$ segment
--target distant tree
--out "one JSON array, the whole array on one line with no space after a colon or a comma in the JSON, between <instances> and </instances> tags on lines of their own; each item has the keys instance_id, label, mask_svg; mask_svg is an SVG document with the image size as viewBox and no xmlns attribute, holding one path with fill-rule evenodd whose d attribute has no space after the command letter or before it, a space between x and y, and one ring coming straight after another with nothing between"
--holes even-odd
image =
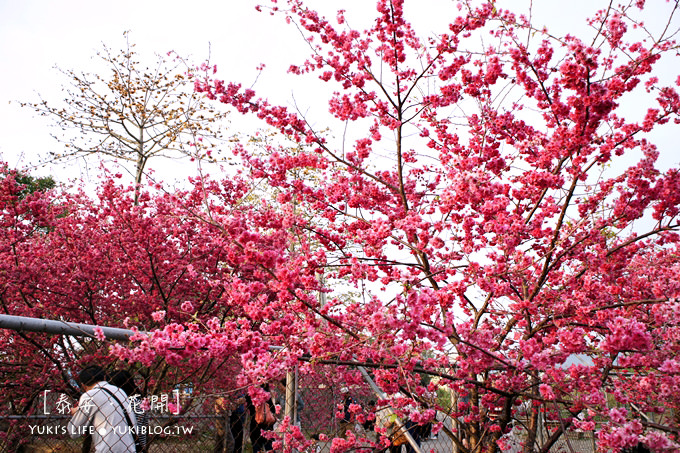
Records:
<instances>
[{"instance_id":1,"label":"distant tree","mask_svg":"<svg viewBox=\"0 0 680 453\"><path fill-rule=\"evenodd\" d=\"M14 182L17 186L18 194L18 199L23 199L28 195L37 192L43 192L55 188L56 183L52 176L42 177L36 177L21 171L14 170L5 165L0 166L0 179L4 179L8 178Z\"/></svg>"},{"instance_id":2,"label":"distant tree","mask_svg":"<svg viewBox=\"0 0 680 453\"><path fill-rule=\"evenodd\" d=\"M30 193L39 192L43 192L52 189L56 186L56 183L52 176L42 177L37 177L19 172L13 174L14 178L19 185L23 186L21 193L22 198Z\"/></svg>"},{"instance_id":3,"label":"distant tree","mask_svg":"<svg viewBox=\"0 0 680 453\"><path fill-rule=\"evenodd\" d=\"M117 54L105 45L97 54L112 71L107 75L59 69L70 81L64 88L66 96L62 103L56 104L44 99L37 103L24 102L21 106L33 108L43 116L51 117L64 133L53 136L67 147L63 152L51 153L53 159L58 160L95 154L108 156L134 163L135 184L141 184L148 159L157 156L171 157L187 156L198 158L211 158L211 148L221 137L220 129L214 126L227 115L204 103L202 94L194 93L193 86L196 69L191 67L181 58L171 53L156 56L155 66L143 67L134 47L128 40L126 48ZM199 71L207 71L208 65L204 64ZM75 130L78 134L69 134L68 130Z\"/></svg>"}]
</instances>

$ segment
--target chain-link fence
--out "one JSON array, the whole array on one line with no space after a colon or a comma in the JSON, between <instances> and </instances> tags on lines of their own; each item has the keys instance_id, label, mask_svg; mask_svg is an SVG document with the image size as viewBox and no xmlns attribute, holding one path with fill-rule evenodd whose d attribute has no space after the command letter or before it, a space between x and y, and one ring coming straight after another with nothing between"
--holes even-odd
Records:
<instances>
[{"instance_id":1,"label":"chain-link fence","mask_svg":"<svg viewBox=\"0 0 680 453\"><path fill-rule=\"evenodd\" d=\"M0 414L0 452L70 452L93 451L96 444L101 441L121 448L110 451L136 451L131 444L135 438L126 434L134 432L142 451L161 453L178 452L253 453L270 450L281 450L286 439L280 431L299 432L296 438L288 438L300 452L330 453L332 438L354 439L354 449L362 448L366 451L384 451L385 445L377 447L382 433L393 441L390 453L414 452L411 441L423 452L456 453L458 448L446 432L459 433L458 421L439 411L434 423L419 425L399 420L391 408L387 407L368 382L357 372L358 378L348 381L346 369L342 374L336 366L316 366L302 373L292 370L285 379L263 385L262 389L269 392L270 398L262 403L254 404L247 387L199 395L199 389L173 390L165 394L147 396L143 401L134 400L117 393L120 403L106 394L90 408L91 413L100 412L101 417L69 424L77 401L65 395L46 391L36 401L30 416ZM594 441L592 431L566 435L551 451L594 452ZM519 424L504 437L511 453L519 452L526 435ZM557 427L552 421L544 421L538 441L546 439ZM437 403L440 407L452 404L440 396ZM132 420L127 421L122 411L123 406ZM267 411L274 415L267 421Z\"/></svg>"},{"instance_id":2,"label":"chain-link fence","mask_svg":"<svg viewBox=\"0 0 680 453\"><path fill-rule=\"evenodd\" d=\"M49 392L44 393L31 411L32 415L25 416L9 415L0 416L1 435L0 442L0 452L81 452L94 451L96 445L102 443L107 451L128 451L173 452L214 451L216 442L215 428L222 416L215 408L215 396L194 397L178 392L151 397L139 406L112 388L117 400L103 391L88 400L81 400L78 410L74 415L70 413L76 402L64 395L54 395Z\"/></svg>"},{"instance_id":3,"label":"chain-link fence","mask_svg":"<svg viewBox=\"0 0 680 453\"><path fill-rule=\"evenodd\" d=\"M406 431L422 453L460 453L449 433L456 435L466 446L471 448L462 432L463 421L452 417L443 411L437 411L434 422L420 425L397 419L391 407L379 406L384 403L366 381L355 381L351 384L345 383L332 366L316 367L315 372L297 378L298 420L302 431L307 438L320 440L314 443L314 451L325 453L330 451L331 441L334 437L355 437L354 451L365 445L365 451L388 451L392 453L411 453L416 451L409 440L398 434ZM596 451L594 431L569 431L551 447L550 452L567 452L592 453ZM527 436L520 418L512 430L502 438L507 452L516 453L521 452ZM559 420L548 420L541 414L539 430L536 441L536 451L540 450L550 437L560 426ZM440 393L430 396L430 403L444 409L449 408L455 399L450 391L441 388ZM392 439L391 447L375 446L382 434ZM385 412L393 424L400 425L402 429L385 429Z\"/></svg>"},{"instance_id":4,"label":"chain-link fence","mask_svg":"<svg viewBox=\"0 0 680 453\"><path fill-rule=\"evenodd\" d=\"M374 383L366 369L316 364L303 367L304 373L291 369L284 380L263 384L262 392L252 388L207 390L190 384L163 394L126 398L131 393L123 383L109 389L119 398L100 392L101 401L89 401L91 414L99 413L98 418L83 416L80 421L70 413L77 403L73 398L45 390L39 397L17 394L0 407L0 452L87 452L102 444L110 451L255 453L270 450L279 451L287 444L298 451L321 453L329 452L334 437L349 443L352 450L398 453L415 451L459 453L453 435L465 445L463 421L448 416L457 405L455 394L444 389L443 394L430 395L428 406L440 408L431 424L412 424L407 417L399 418L386 397ZM560 438L550 451L595 452L594 432L570 432ZM82 329L98 327L59 322L57 326L43 326L45 320L23 319L3 328L25 330L28 320L39 326L31 330L62 335L90 335ZM527 436L519 419L512 430L502 439L511 453L520 452ZM535 446L541 450L543 444L559 426L552 420L542 420ZM9 364L12 372L6 375L4 391L20 387L11 379L19 377L15 364ZM125 339L132 331L102 327L113 338ZM16 407L28 401L35 403L27 410L18 415ZM260 393L256 405L249 396ZM262 400L265 394L271 395L268 400ZM64 331L64 324L68 324L68 332Z\"/></svg>"}]
</instances>

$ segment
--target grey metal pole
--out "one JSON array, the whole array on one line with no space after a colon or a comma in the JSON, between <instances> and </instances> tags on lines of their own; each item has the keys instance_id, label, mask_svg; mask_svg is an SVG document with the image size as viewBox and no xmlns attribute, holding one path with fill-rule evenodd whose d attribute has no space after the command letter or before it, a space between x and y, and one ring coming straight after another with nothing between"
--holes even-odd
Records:
<instances>
[{"instance_id":1,"label":"grey metal pole","mask_svg":"<svg viewBox=\"0 0 680 453\"><path fill-rule=\"evenodd\" d=\"M294 424L298 424L298 422L301 418L301 414L299 414L298 409L300 395L299 394L299 380L298 365L296 362L294 373L294 397L293 414L293 418Z\"/></svg>"},{"instance_id":2,"label":"grey metal pole","mask_svg":"<svg viewBox=\"0 0 680 453\"><path fill-rule=\"evenodd\" d=\"M366 381L379 399L386 399L386 395L377 385L370 376L364 366L359 366L357 367ZM422 453L421 449L409 432L405 428L405 426L401 420L397 418L397 422L400 427L404 429L404 434L408 442L412 446L416 453Z\"/></svg>"},{"instance_id":3,"label":"grey metal pole","mask_svg":"<svg viewBox=\"0 0 680 453\"><path fill-rule=\"evenodd\" d=\"M21 331L41 332L50 334L88 337L95 338L95 328L100 328L107 339L127 341L134 333L132 330L119 328L108 327L54 320L50 320L20 316L10 315L0 315L0 328Z\"/></svg>"}]
</instances>

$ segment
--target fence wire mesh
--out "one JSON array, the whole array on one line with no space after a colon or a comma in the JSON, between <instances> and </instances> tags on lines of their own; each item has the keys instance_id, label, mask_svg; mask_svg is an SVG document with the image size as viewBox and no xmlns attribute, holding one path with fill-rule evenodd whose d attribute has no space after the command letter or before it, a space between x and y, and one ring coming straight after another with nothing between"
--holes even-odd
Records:
<instances>
[{"instance_id":1,"label":"fence wire mesh","mask_svg":"<svg viewBox=\"0 0 680 453\"><path fill-rule=\"evenodd\" d=\"M409 443L375 446L382 434L389 435L383 423L386 408L367 383L360 378L348 381L346 371L340 374L334 366L321 366L298 373L291 371L286 379L268 383L262 387L270 393L270 398L263 404L254 405L247 388L233 389L199 395L199 388L188 391L175 390L167 394L147 397L144 403L136 405L128 399L123 404L136 421L136 429L143 451L155 453L196 452L249 453L282 449L284 438L280 431L299 431L297 450L312 453L329 453L333 438L355 439L354 450L410 453L416 451ZM104 441L109 445L104 451L120 452L135 451L135 447L130 445L130 438L119 434L128 431L120 406L114 408L113 400L107 399L99 409L106 417L108 425L97 424L96 420L91 420L75 432L82 435L72 438L69 428L70 412L77 400L59 394L47 392L37 399L29 415L0 414L0 452L93 452L97 443ZM457 432L457 421L439 410L435 423L419 425L404 421L401 429L409 433L422 452L457 453L456 445L445 432ZM553 452L594 452L593 432L570 434L552 448ZM506 436L512 453L519 453L525 435L519 426ZM116 431L107 437L96 431L102 428ZM266 421L264 406L275 416L273 420ZM544 428L546 438L554 427L547 422ZM443 407L451 403L440 396L438 404ZM394 441L399 437L394 431L389 438Z\"/></svg>"}]
</instances>

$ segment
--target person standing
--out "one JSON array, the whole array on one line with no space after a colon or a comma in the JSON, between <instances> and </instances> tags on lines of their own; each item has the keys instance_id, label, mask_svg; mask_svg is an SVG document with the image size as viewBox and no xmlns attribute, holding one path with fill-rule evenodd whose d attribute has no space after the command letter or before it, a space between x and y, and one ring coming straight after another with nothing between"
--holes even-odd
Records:
<instances>
[{"instance_id":1,"label":"person standing","mask_svg":"<svg viewBox=\"0 0 680 453\"><path fill-rule=\"evenodd\" d=\"M282 413L285 417L287 406L286 402L287 392L287 379L282 379L282 380L274 382L275 388L275 400L277 404L279 404L282 409ZM294 392L293 424L300 427L301 421L301 413L304 408L304 402L298 390Z\"/></svg>"},{"instance_id":2,"label":"person standing","mask_svg":"<svg viewBox=\"0 0 680 453\"><path fill-rule=\"evenodd\" d=\"M132 375L127 370L119 370L110 375L109 383L123 390L127 396L127 409L132 411L135 415L136 420L137 442L137 451L146 451L146 447L148 440L148 413L142 409L143 394L136 384Z\"/></svg>"},{"instance_id":3,"label":"person standing","mask_svg":"<svg viewBox=\"0 0 680 453\"><path fill-rule=\"evenodd\" d=\"M350 408L351 404L355 404L356 400L351 396L347 387L341 387L341 393L343 400L342 406L343 406L342 414L342 418L340 419L338 435L344 438L346 435L347 431L354 431L355 418Z\"/></svg>"},{"instance_id":4,"label":"person standing","mask_svg":"<svg viewBox=\"0 0 680 453\"><path fill-rule=\"evenodd\" d=\"M242 453L244 437L244 431L246 424L246 398L244 392L238 392L233 400L229 400L225 397L218 397L215 402L216 422L214 453Z\"/></svg>"},{"instance_id":5,"label":"person standing","mask_svg":"<svg viewBox=\"0 0 680 453\"><path fill-rule=\"evenodd\" d=\"M79 400L78 406L71 410L72 416L67 425L67 430L72 438L76 438L87 432L92 434L93 444L97 453L135 453L135 444L133 436L130 430L135 424L135 414L127 410L125 404L127 397L123 390L108 383L104 372L99 366L91 366L82 370L77 378L84 391ZM131 424L127 422L131 419Z\"/></svg>"},{"instance_id":6,"label":"person standing","mask_svg":"<svg viewBox=\"0 0 680 453\"><path fill-rule=\"evenodd\" d=\"M408 432L419 447L424 436L423 433L426 425L420 425L408 419L405 426ZM407 442L406 444L406 453L415 453L415 450L411 444Z\"/></svg>"},{"instance_id":7,"label":"person standing","mask_svg":"<svg viewBox=\"0 0 680 453\"><path fill-rule=\"evenodd\" d=\"M269 396L264 403L259 404L259 408L254 405L249 395L247 399L248 410L250 414L250 437L254 453L269 451L273 450L273 441L265 433L273 430L276 420L267 420L268 416L259 421L257 415L258 411L264 413L275 414L275 407L271 397L269 385L265 384L262 388L265 392L269 393Z\"/></svg>"},{"instance_id":8,"label":"person standing","mask_svg":"<svg viewBox=\"0 0 680 453\"><path fill-rule=\"evenodd\" d=\"M234 439L234 453L242 453L245 435L244 431L246 426L246 401L245 394L239 393L236 399L236 407L231 412L229 420L231 433Z\"/></svg>"},{"instance_id":9,"label":"person standing","mask_svg":"<svg viewBox=\"0 0 680 453\"><path fill-rule=\"evenodd\" d=\"M215 412L217 416L216 421L215 430L216 440L214 448L214 453L235 453L235 440L230 425L231 409L225 397L220 397L215 400Z\"/></svg>"}]
</instances>

